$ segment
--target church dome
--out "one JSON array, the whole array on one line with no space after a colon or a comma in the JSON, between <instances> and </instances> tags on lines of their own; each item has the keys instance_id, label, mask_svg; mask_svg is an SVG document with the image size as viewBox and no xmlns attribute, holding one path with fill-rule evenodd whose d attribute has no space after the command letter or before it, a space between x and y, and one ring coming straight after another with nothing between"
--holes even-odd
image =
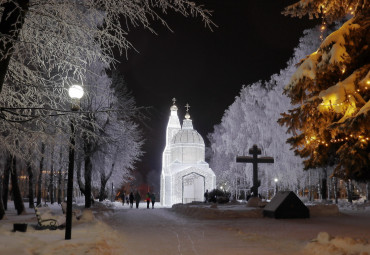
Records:
<instances>
[{"instance_id":1,"label":"church dome","mask_svg":"<svg viewBox=\"0 0 370 255\"><path fill-rule=\"evenodd\" d=\"M188 143L204 145L204 141L200 134L195 130L191 129L183 129L179 131L178 132L172 139L172 144L185 143L189 144Z\"/></svg>"},{"instance_id":2,"label":"church dome","mask_svg":"<svg viewBox=\"0 0 370 255\"><path fill-rule=\"evenodd\" d=\"M185 164L196 164L200 162L205 162L205 146L204 141L201 135L197 131L193 129L191 118L184 120L183 124L182 129L178 131L171 141L171 162L179 162Z\"/></svg>"}]
</instances>

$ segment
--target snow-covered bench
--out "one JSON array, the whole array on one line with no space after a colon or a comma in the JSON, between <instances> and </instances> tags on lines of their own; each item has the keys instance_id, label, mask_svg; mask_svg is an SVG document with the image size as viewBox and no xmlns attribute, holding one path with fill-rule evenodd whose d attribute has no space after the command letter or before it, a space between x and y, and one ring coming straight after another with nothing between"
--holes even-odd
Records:
<instances>
[{"instance_id":1,"label":"snow-covered bench","mask_svg":"<svg viewBox=\"0 0 370 255\"><path fill-rule=\"evenodd\" d=\"M36 217L38 221L38 226L37 224L36 229L50 229L54 230L58 228L66 226L65 225L66 219L64 215L57 215L53 214L49 207L35 207L35 211Z\"/></svg>"}]
</instances>

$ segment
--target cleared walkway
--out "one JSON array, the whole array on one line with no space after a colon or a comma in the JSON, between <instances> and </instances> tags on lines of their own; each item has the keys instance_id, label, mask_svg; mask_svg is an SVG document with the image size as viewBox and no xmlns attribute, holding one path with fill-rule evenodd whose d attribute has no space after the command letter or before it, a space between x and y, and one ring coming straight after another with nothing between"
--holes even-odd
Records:
<instances>
[{"instance_id":1,"label":"cleared walkway","mask_svg":"<svg viewBox=\"0 0 370 255\"><path fill-rule=\"evenodd\" d=\"M217 254L223 255L254 254L303 254L302 250L311 240L317 237L318 233L324 231L334 236L349 236L353 238L361 238L370 240L370 213L353 213L327 217L313 217L309 219L291 219L279 220L267 218L223 219L201 220L175 213L169 208L146 209L146 205L141 204L139 209L122 208L114 211L105 221L124 236L125 250L122 254L137 255L151 254L155 255L174 254Z\"/></svg>"},{"instance_id":2,"label":"cleared walkway","mask_svg":"<svg viewBox=\"0 0 370 255\"><path fill-rule=\"evenodd\" d=\"M255 221L255 219L232 220L200 220L176 214L167 208L146 209L146 205L141 204L139 209L132 209L126 208L118 210L105 221L116 230L123 234L126 248L123 254L133 255L144 254L160 255L169 254L231 254L235 255L242 254L289 254L287 251L297 254L300 249L304 246L304 240L294 244L283 242L277 236L277 239L264 233L249 233L242 229L247 229L251 221ZM269 219L265 219L265 221L274 221Z\"/></svg>"}]
</instances>

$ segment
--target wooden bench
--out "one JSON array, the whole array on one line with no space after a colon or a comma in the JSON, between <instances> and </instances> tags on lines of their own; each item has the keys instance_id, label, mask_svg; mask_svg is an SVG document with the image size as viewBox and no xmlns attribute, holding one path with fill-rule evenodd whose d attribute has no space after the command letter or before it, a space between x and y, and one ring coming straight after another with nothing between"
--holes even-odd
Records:
<instances>
[{"instance_id":1,"label":"wooden bench","mask_svg":"<svg viewBox=\"0 0 370 255\"><path fill-rule=\"evenodd\" d=\"M36 216L38 223L36 227L36 229L40 230L41 229L48 229L55 230L58 228L64 227L65 225L66 219L64 215L54 215L50 209L49 207L43 207L39 206L34 208Z\"/></svg>"}]
</instances>

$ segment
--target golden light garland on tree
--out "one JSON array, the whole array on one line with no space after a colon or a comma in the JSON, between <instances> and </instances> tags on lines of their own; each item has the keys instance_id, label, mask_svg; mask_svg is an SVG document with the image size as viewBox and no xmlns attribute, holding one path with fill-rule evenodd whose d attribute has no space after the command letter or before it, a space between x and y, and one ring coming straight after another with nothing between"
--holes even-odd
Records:
<instances>
[{"instance_id":1,"label":"golden light garland on tree","mask_svg":"<svg viewBox=\"0 0 370 255\"><path fill-rule=\"evenodd\" d=\"M331 104L320 103L320 106L328 106L326 107L335 106L340 106L346 103L349 103L349 99L348 98L352 98L350 97L355 95L353 94L357 94L362 91L359 89L356 90L352 93L347 95L347 98L346 100L340 103L334 103L336 104L329 103ZM368 89L366 86L363 91L366 92ZM331 101L330 99L329 101Z\"/></svg>"},{"instance_id":2,"label":"golden light garland on tree","mask_svg":"<svg viewBox=\"0 0 370 255\"><path fill-rule=\"evenodd\" d=\"M369 78L366 82L365 86L360 89L359 87L355 88L354 87L354 91L345 95L345 100L339 103L332 103L332 101L331 100L324 100L324 98L323 97L323 102L319 104L319 107L326 107L330 109L331 108L336 107L340 107L346 105L348 105L347 109L352 106L352 107L356 107L356 102L353 102L353 100L357 98L357 95L359 95L362 99L363 95L361 94L369 92L368 85L370 85L370 81ZM322 110L328 110L324 108L323 108ZM329 105L327 102L329 101ZM350 98L353 97L354 99ZM321 109L319 108L318 108L319 110ZM351 100L352 102L349 101Z\"/></svg>"},{"instance_id":3,"label":"golden light garland on tree","mask_svg":"<svg viewBox=\"0 0 370 255\"><path fill-rule=\"evenodd\" d=\"M368 153L370 144L369 122L370 98L370 65L366 58L369 52L367 36L368 32L368 20L370 9L370 1L352 0L300 0L284 9L283 14L301 18L307 15L310 19L319 18L319 24L316 28L318 36L316 40L321 43L318 49L300 61L297 65L297 69L286 86L284 92L290 99L295 108L283 113L279 120L279 124L288 128L288 132L293 135L286 140L292 147L297 155L302 156L305 169L332 166L336 169L334 175L340 178L349 178L361 181L370 181Z\"/></svg>"},{"instance_id":4,"label":"golden light garland on tree","mask_svg":"<svg viewBox=\"0 0 370 255\"><path fill-rule=\"evenodd\" d=\"M353 140L352 141L356 139L362 142L366 142L370 141L370 138L362 135L360 135L356 137L355 136L351 134L352 135L346 136L343 138L334 138L329 141L328 141L317 139L314 137L310 137L312 138L305 137L306 143L307 144L325 145L327 147L330 145L328 144L334 143L347 142L351 140Z\"/></svg>"}]
</instances>

